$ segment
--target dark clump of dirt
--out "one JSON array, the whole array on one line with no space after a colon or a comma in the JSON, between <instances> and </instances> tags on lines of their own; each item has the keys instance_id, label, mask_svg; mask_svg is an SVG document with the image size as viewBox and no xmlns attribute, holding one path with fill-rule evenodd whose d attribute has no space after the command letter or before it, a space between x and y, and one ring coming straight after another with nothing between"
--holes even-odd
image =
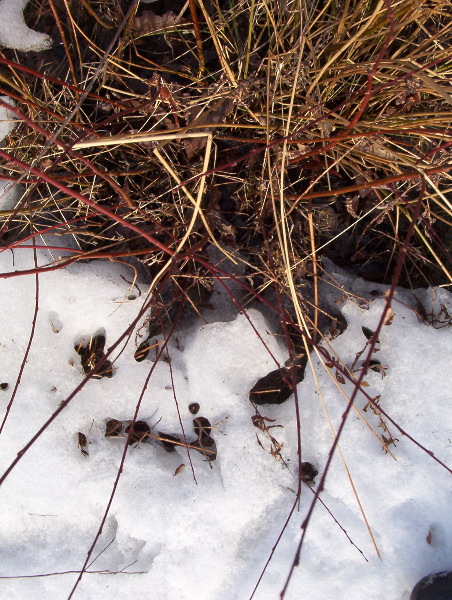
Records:
<instances>
[{"instance_id":1,"label":"dark clump of dirt","mask_svg":"<svg viewBox=\"0 0 452 600\"><path fill-rule=\"evenodd\" d=\"M315 483L315 479L318 474L318 470L312 463L306 462L301 462L302 481L308 485Z\"/></svg>"},{"instance_id":2,"label":"dark clump of dirt","mask_svg":"<svg viewBox=\"0 0 452 600\"><path fill-rule=\"evenodd\" d=\"M303 381L307 362L307 358L304 356L298 358L291 366L279 368L272 371L265 376L258 380L249 393L249 399L252 403L257 405L272 404L282 404L292 395L294 386Z\"/></svg>"},{"instance_id":3,"label":"dark clump of dirt","mask_svg":"<svg viewBox=\"0 0 452 600\"><path fill-rule=\"evenodd\" d=\"M105 359L104 349L106 341L105 333L99 333L81 340L74 348L81 358L81 364L85 373L88 374L95 370L92 374L92 377L98 379L105 377L110 378L113 376L113 372L112 363L108 360ZM98 364L103 361L100 365Z\"/></svg>"},{"instance_id":4,"label":"dark clump of dirt","mask_svg":"<svg viewBox=\"0 0 452 600\"><path fill-rule=\"evenodd\" d=\"M210 422L206 417L196 417L193 421L193 428L197 439L184 439L183 435L172 433L168 433L159 430L156 435L152 433L152 429L146 421L142 420L136 421L133 425L131 421L122 421L115 419L107 419L105 426L105 437L112 439L128 439L129 445L136 447L142 443L151 443L154 441L164 448L167 452L172 453L177 449L182 450L185 448L193 449L201 453L204 457L206 461L211 462L217 459L217 450L215 441L212 436L212 426ZM79 436L80 449L87 445L81 445Z\"/></svg>"},{"instance_id":5,"label":"dark clump of dirt","mask_svg":"<svg viewBox=\"0 0 452 600\"><path fill-rule=\"evenodd\" d=\"M143 441L147 440L151 431L150 426L144 421L137 421L132 425L134 426L130 425L125 429L125 433L129 435L129 445L136 444Z\"/></svg>"}]
</instances>

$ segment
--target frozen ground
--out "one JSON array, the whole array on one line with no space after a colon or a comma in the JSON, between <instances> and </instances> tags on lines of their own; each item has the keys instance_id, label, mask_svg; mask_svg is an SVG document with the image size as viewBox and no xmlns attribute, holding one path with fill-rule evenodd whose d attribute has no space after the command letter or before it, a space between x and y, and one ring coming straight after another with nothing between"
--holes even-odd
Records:
<instances>
[{"instance_id":1,"label":"frozen ground","mask_svg":"<svg viewBox=\"0 0 452 600\"><path fill-rule=\"evenodd\" d=\"M145 593L157 598L224 600L249 597L294 500L297 448L293 397L281 406L262 407L261 412L282 427L270 431L283 446L281 455L287 466L264 450L271 442L250 421L254 412L247 395L256 380L274 368L273 360L243 314L230 321L192 325L169 348L176 398L187 437L193 437L189 404L196 401L212 424L219 457L210 465L196 450L190 453L197 484L183 448L169 455L157 441L131 446L106 525L93 557L106 548L88 570L142 572L117 575L85 574L75 598L134 598ZM451 567L450 475L447 471L390 425L390 432L399 440L388 455L356 412L349 417L340 446L382 557L377 557L341 460L336 456L321 497L367 561L322 506L317 506L286 598L408 599L410 589L423 575ZM0 489L0 564L3 577L80 570L105 510L120 461L124 440L104 438L106 419L130 420L152 361L135 362L134 336L114 363L114 377L90 381L17 464ZM39 308L34 338L18 392L0 439L2 473L26 443L84 377L74 344L104 327L109 346L132 321L143 299L120 277L131 278L125 268L102 262L75 266L39 277ZM399 291L393 304L394 320L381 332L378 359L387 368L385 377L371 370L366 377L370 396L381 395L380 405L400 426L444 462L450 463L450 406L452 383L447 365L451 339L450 328L437 329L418 320L414 293ZM34 275L3 279L0 351L2 380L10 384L0 397L4 413L28 343L35 302ZM322 471L333 439L310 370L299 387L303 457ZM139 418L165 433L181 433L168 363L159 361L145 393ZM344 301L341 307L349 328L330 345L348 367L367 343L361 326L375 329L385 303L381 293L369 302ZM301 534L300 525L314 494L304 485L299 513L295 512L254 598L277 599ZM3 579L4 596L20 599L35 595L49 599L66 598L77 576L70 574L30 579ZM338 428L346 404L339 388L351 394L351 384L334 386L328 369L313 355L313 366L333 428ZM260 313L252 309L248 315L277 360L282 363L287 356ZM31 250L21 249L0 254L1 272L34 268ZM451 294L439 289L416 292L428 312L440 313L442 303L452 313ZM338 272L334 277L357 296L372 298L367 292L381 288L356 280L350 283ZM365 398L359 397L355 406L380 435L379 418L368 409L364 414ZM89 457L84 457L76 444L78 431L87 434Z\"/></svg>"}]
</instances>

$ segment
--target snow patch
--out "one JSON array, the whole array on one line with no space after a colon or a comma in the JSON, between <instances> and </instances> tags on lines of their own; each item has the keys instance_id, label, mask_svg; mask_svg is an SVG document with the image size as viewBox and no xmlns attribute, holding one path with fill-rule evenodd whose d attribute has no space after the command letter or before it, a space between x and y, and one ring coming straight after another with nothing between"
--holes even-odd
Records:
<instances>
[{"instance_id":1,"label":"snow patch","mask_svg":"<svg viewBox=\"0 0 452 600\"><path fill-rule=\"evenodd\" d=\"M22 458L0 489L0 575L21 575L80 570L104 513L121 460L125 439L105 438L106 419L130 420L150 369L154 368L139 413L155 437L159 431L181 435L181 422L187 439L195 437L189 403L199 402L201 415L210 421L218 453L217 460L209 464L201 453L180 448L169 454L155 438L130 447L106 525L92 558L102 552L88 570L129 571L137 574L85 575L77 592L79 598L137 598L149 589L156 598L219 600L249 597L293 504L297 482L297 433L293 396L282 405L259 407L281 447L279 458L271 455L271 440L251 422L254 410L247 396L255 381L286 360L287 353L260 312L253 309L228 322L194 323L168 345L169 360L153 364L151 356L139 363L134 360L135 334L113 354L113 377L90 381ZM449 500L451 487L448 473L390 423L385 423L398 441L386 453L370 429L384 434L378 414L365 407L367 399L360 394L339 444L383 558L378 560L340 457L336 455L321 498L355 545L321 504L317 505L286 599L315 598L319 600L407 598L414 584L425 574L450 568L452 541ZM39 307L35 335L19 388L1 437L0 467L2 473L29 440L85 376L75 349L76 340L104 329L107 349L133 320L145 296L131 300L128 269L101 260L39 275ZM436 329L417 319L413 292L399 290L393 303L394 320L382 329L378 358L387 368L385 375L369 370L366 389L372 397L380 395L380 405L402 428L444 461L451 460L450 427L451 376L443 364L450 347L450 328ZM325 369L316 355L312 354L314 373L309 369L299 387L303 460L310 460L322 472L333 440L316 385L314 372L333 428L338 429L347 402L339 389L351 394L351 383L333 385L334 369ZM11 384L0 396L3 412L9 401L29 337L35 302L35 276L29 275L3 280L0 347L1 379ZM341 306L349 328L328 347L349 369L367 341L361 327L376 329L385 298L369 296L364 304L346 300ZM300 527L314 495L304 486L299 511L295 511L254 598L272 600L279 595L301 534ZM3 594L15 600L37 594L51 600L67 596L77 575L2 581ZM0 254L1 272L34 268L33 253L22 247ZM442 305L452 313L452 296L444 290L435 290L433 299L418 291L428 311L438 315ZM86 457L77 445L78 431L87 436ZM354 282L354 292L366 296L368 284ZM38 265L46 260L38 251Z\"/></svg>"},{"instance_id":2,"label":"snow patch","mask_svg":"<svg viewBox=\"0 0 452 600\"><path fill-rule=\"evenodd\" d=\"M50 48L52 42L49 36L41 33L35 32L26 25L23 14L24 9L28 3L28 0L1 0L0 5L0 44L9 48L22 51L42 51Z\"/></svg>"}]
</instances>

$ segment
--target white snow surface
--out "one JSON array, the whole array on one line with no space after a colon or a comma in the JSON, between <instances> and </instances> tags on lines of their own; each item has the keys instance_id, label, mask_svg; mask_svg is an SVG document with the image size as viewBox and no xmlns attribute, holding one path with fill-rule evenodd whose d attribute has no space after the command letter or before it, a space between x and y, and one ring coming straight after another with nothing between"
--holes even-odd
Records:
<instances>
[{"instance_id":1,"label":"white snow surface","mask_svg":"<svg viewBox=\"0 0 452 600\"><path fill-rule=\"evenodd\" d=\"M20 186L12 186L10 182L4 180L0 180L0 210L10 210L16 205L20 191ZM14 113L6 108L5 106L0 106L0 141L12 132L17 123ZM0 96L0 100L10 105L14 106L14 102L9 96Z\"/></svg>"},{"instance_id":2,"label":"white snow surface","mask_svg":"<svg viewBox=\"0 0 452 600\"><path fill-rule=\"evenodd\" d=\"M2 140L8 135L12 132L17 123L14 113L10 110L3 106L0 106L0 140ZM10 97L6 96L0 96L0 100L10 105L10 106L14 106L14 101Z\"/></svg>"},{"instance_id":3,"label":"white snow surface","mask_svg":"<svg viewBox=\"0 0 452 600\"><path fill-rule=\"evenodd\" d=\"M255 382L276 367L273 358L282 365L288 353L259 311L251 310L229 321L205 323L200 318L168 345L175 393L168 362L158 361L145 393L138 417L158 431L181 434L177 405L187 438L194 438L189 404L195 401L212 424L218 455L211 465L197 451L190 451L196 483L184 448L168 454L156 439L130 447L104 529L96 546L89 571L126 571L118 575L85 573L73 598L95 600L149 598L191 600L229 600L249 598L295 499L297 467L297 431L294 396L280 406L264 406L259 409L279 427L269 430L282 446L280 461L261 448L270 449L269 439L250 422L254 411L247 394ZM320 503L316 506L286 599L408 600L413 585L426 574L452 568L452 533L449 472L388 423L389 429L399 441L386 454L368 427L353 410L339 444L381 555L378 559L342 462L336 452L321 498L341 527ZM0 487L0 576L10 577L80 570L106 508L120 464L125 440L104 437L106 419L130 420L153 360L134 361L136 342L133 334L122 353L114 351L114 377L90 380L19 461ZM17 393L0 439L0 474L6 470L21 450L85 376L73 345L103 328L110 346L133 320L145 297L125 282L132 277L127 268L99 260L40 275L36 329ZM451 339L450 328L436 328L420 321L414 312L415 296L437 315L443 306L452 313L452 296L443 289L412 292L399 290L393 303L394 320L382 329L377 357L387 369L385 378L370 370L365 379L370 397L381 395L380 406L407 432L446 463L451 464L451 371L447 365ZM303 459L316 465L322 474L333 440L314 377L315 373L333 427L337 430L347 403L341 391L351 394L352 384L333 385L335 369L325 368L314 353L311 366L298 386ZM34 274L1 279L0 348L1 379L10 386L0 393L2 414L9 403L30 336L37 291ZM299 509L295 510L254 597L259 600L278 599L300 538L302 523L314 495L304 484ZM348 368L367 342L361 326L375 330L385 303L381 292L368 302L355 302L351 294L340 306L349 326L329 347ZM2 597L20 600L32 596L49 600L67 598L78 574L1 580ZM33 253L28 248L0 253L0 273L34 269ZM342 286L360 297L383 287L348 278L337 270L332 274ZM384 433L373 410L363 411L366 401L360 394L355 406L378 434ZM87 435L89 456L83 457L77 445L77 431ZM48 258L38 251L38 264L45 264ZM350 543L341 526L363 553ZM248 319L262 336L260 341Z\"/></svg>"},{"instance_id":4,"label":"white snow surface","mask_svg":"<svg viewBox=\"0 0 452 600\"><path fill-rule=\"evenodd\" d=\"M9 48L22 51L40 51L48 49L51 45L51 40L48 35L34 31L27 26L24 19L23 12L29 0L0 0L0 44Z\"/></svg>"}]
</instances>

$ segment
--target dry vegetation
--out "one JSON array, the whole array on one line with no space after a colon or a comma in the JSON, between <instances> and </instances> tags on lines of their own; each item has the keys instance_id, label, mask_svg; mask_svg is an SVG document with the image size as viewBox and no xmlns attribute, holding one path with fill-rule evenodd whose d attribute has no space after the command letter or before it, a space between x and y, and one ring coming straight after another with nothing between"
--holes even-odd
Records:
<instances>
[{"instance_id":1,"label":"dry vegetation","mask_svg":"<svg viewBox=\"0 0 452 600\"><path fill-rule=\"evenodd\" d=\"M134 255L151 281L176 251L179 272L197 271L196 259L211 242L239 249L249 275L260 286L274 283L290 297L292 282L321 271L318 261L323 254L369 280L390 283L419 193L423 196L400 283L408 287L444 284L449 281L450 217L449 193L451 93L450 2L353 2L317 4L298 2L189 2L171 2L140 4L124 19L125 2L66 2L52 0L28 4L28 24L52 35L53 49L35 54L3 50L1 61L1 93L12 96L24 121L10 137L2 156L7 162L7 178L25 184L27 190L15 212L2 215L3 243L11 245L27 236L36 236L42 229L74 235L74 260L109 256L124 260ZM153 141L164 133L165 141Z\"/></svg>"},{"instance_id":2,"label":"dry vegetation","mask_svg":"<svg viewBox=\"0 0 452 600\"><path fill-rule=\"evenodd\" d=\"M4 49L0 54L0 93L16 99L15 114L22 119L0 152L3 162L2 178L24 185L20 203L13 209L0 212L2 245L9 248L26 240L36 248L53 242L42 234L64 235L65 255L36 270L41 273L82 260L110 259L128 263L141 282L148 283L155 326L172 325L186 303L200 312L208 301L213 281L224 276L222 261L213 262L209 251L215 244L224 257L233 257L243 294L238 300L241 306L253 299L271 304L280 319L292 356L305 353L337 315L328 315L318 295L323 255L367 280L406 287L449 285L452 213L450 199L452 97L451 2L440 0L347 0L320 2L297 0L162 0L146 5L116 0L94 1L32 0L25 11L28 25L53 37L54 47L41 53L24 53ZM140 361L148 349L145 344L136 356ZM165 302L154 302L159 293Z\"/></svg>"}]
</instances>

